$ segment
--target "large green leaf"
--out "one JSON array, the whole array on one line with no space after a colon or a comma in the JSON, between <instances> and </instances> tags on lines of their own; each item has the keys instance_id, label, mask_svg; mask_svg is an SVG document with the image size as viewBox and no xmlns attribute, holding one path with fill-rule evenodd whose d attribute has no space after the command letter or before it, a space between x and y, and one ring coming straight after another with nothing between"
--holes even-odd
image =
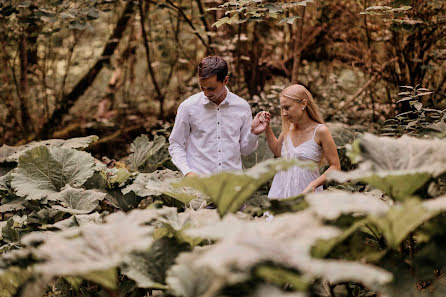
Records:
<instances>
[{"instance_id":1,"label":"large green leaf","mask_svg":"<svg viewBox=\"0 0 446 297\"><path fill-rule=\"evenodd\" d=\"M218 214L215 210L207 209L200 209L196 211L192 209L186 209L186 211L177 214L176 211L169 214L157 217L157 221L162 224L164 228L157 229L155 233L155 238L158 238L162 236L175 237L180 242L188 243L191 246L195 246L201 243L203 239L188 235L185 231L189 228L196 228L215 224L221 220Z\"/></svg>"},{"instance_id":2,"label":"large green leaf","mask_svg":"<svg viewBox=\"0 0 446 297\"><path fill-rule=\"evenodd\" d=\"M102 174L107 186L110 188L121 187L123 187L127 182L129 180L135 175L134 173L130 173L126 168L105 168L100 171L101 175Z\"/></svg>"},{"instance_id":3,"label":"large green leaf","mask_svg":"<svg viewBox=\"0 0 446 297\"><path fill-rule=\"evenodd\" d=\"M143 199L132 192L128 192L128 193L124 195L121 191L120 189L111 189L113 190L108 190L105 199L110 202L113 206L120 209L124 211L128 211L137 207L140 202Z\"/></svg>"},{"instance_id":4,"label":"large green leaf","mask_svg":"<svg viewBox=\"0 0 446 297\"><path fill-rule=\"evenodd\" d=\"M105 218L105 223L101 224L90 223L57 232L49 232L31 233L22 238L22 242L27 246L33 247L32 252L40 262L34 266L36 271L45 275L78 276L90 279L99 272L103 275L94 281L100 281L103 286L111 287L110 281L115 274L112 270L117 268L126 256L135 251L143 251L151 246L153 228L143 223L144 217L133 214L127 215L121 212L112 214Z\"/></svg>"},{"instance_id":5,"label":"large green leaf","mask_svg":"<svg viewBox=\"0 0 446 297\"><path fill-rule=\"evenodd\" d=\"M380 260L386 253L388 249L383 247L382 238L382 232L367 221L367 218L356 222L348 228L340 235L332 239L322 240L318 241L312 248L312 256L320 258L334 258L338 259L366 261L368 263L374 263ZM371 230L373 231L371 235Z\"/></svg>"},{"instance_id":6,"label":"large green leaf","mask_svg":"<svg viewBox=\"0 0 446 297\"><path fill-rule=\"evenodd\" d=\"M158 196L164 194L169 196L181 202L187 206L194 199L206 199L205 195L198 191L190 188L175 188L171 186L171 183L176 180L178 181L181 176L181 173L177 171L173 171L169 169L159 170L152 173L140 173L132 184L123 189L121 193L128 194L131 190L137 195L141 197L154 196Z\"/></svg>"},{"instance_id":7,"label":"large green leaf","mask_svg":"<svg viewBox=\"0 0 446 297\"><path fill-rule=\"evenodd\" d=\"M278 297L303 297L307 296L306 294L299 292L284 292L279 289L276 287L269 285L260 285L256 290L250 297L273 297L271 296Z\"/></svg>"},{"instance_id":8,"label":"large green leaf","mask_svg":"<svg viewBox=\"0 0 446 297\"><path fill-rule=\"evenodd\" d=\"M292 160L279 159L277 160L269 159L245 171L232 171L223 172L201 177L190 177L184 178L181 182L173 184L174 187L191 187L201 192L210 197L211 201L216 204L219 212L222 216L229 212L234 212L240 209L246 201L261 185L272 178L277 171L285 170L293 166L298 166L314 167L316 164L299 162Z\"/></svg>"},{"instance_id":9,"label":"large green leaf","mask_svg":"<svg viewBox=\"0 0 446 297\"><path fill-rule=\"evenodd\" d=\"M314 278L321 277L333 284L345 282L349 282L349 281L363 284L373 289L379 288L381 286L392 281L393 277L391 273L381 268L374 266L358 262L339 260L311 260L307 265L308 273L312 275Z\"/></svg>"},{"instance_id":10,"label":"large green leaf","mask_svg":"<svg viewBox=\"0 0 446 297\"><path fill-rule=\"evenodd\" d=\"M193 253L183 253L178 256L176 260L176 264L171 267L167 273L166 281L170 289L176 296L191 297L202 296L212 285L214 283L219 280L211 269L207 267L199 267L194 264L207 249L200 247L196 247Z\"/></svg>"},{"instance_id":11,"label":"large green leaf","mask_svg":"<svg viewBox=\"0 0 446 297\"><path fill-rule=\"evenodd\" d=\"M93 212L95 213L84 215L74 215L66 219L56 222L57 223L42 226L42 228L50 229L55 228L62 230L67 229L73 227L77 227L92 222L99 223L101 222L101 218L99 213L97 212Z\"/></svg>"},{"instance_id":12,"label":"large green leaf","mask_svg":"<svg viewBox=\"0 0 446 297\"><path fill-rule=\"evenodd\" d=\"M255 268L255 275L269 283L272 283L281 286L291 285L295 291L305 291L309 284L307 281L302 280L302 278L298 273L291 270L269 265L261 265Z\"/></svg>"},{"instance_id":13,"label":"large green leaf","mask_svg":"<svg viewBox=\"0 0 446 297\"><path fill-rule=\"evenodd\" d=\"M103 200L107 194L102 192L91 190L87 190L75 188L68 186L58 195L57 194L57 199L62 206L55 205L53 208L62 211L73 214L86 214L92 212L99 204L99 202Z\"/></svg>"},{"instance_id":14,"label":"large green leaf","mask_svg":"<svg viewBox=\"0 0 446 297\"><path fill-rule=\"evenodd\" d=\"M422 202L414 199L408 200L403 204L398 204L385 211L384 207L378 212L370 212L368 217L355 223L348 228L338 237L318 242L313 248L312 252L315 257L326 257L327 255L351 259L367 259L368 261L375 262L381 259L389 249L398 249L401 243L411 233L436 216L446 211L446 196L435 198ZM327 201L328 207L332 207L336 208L336 197L332 203Z\"/></svg>"},{"instance_id":15,"label":"large green leaf","mask_svg":"<svg viewBox=\"0 0 446 297\"><path fill-rule=\"evenodd\" d=\"M10 212L24 209L26 208L23 203L24 203L24 199L22 198L16 198L16 199L9 201L7 202L9 203L1 204L0 205L0 213Z\"/></svg>"},{"instance_id":16,"label":"large green leaf","mask_svg":"<svg viewBox=\"0 0 446 297\"><path fill-rule=\"evenodd\" d=\"M392 248L397 249L402 241L412 232L414 231L424 223L438 214L441 210L430 211L424 207L422 203L416 199L411 199L406 201L401 205L397 205L391 208L385 215L379 216L370 216L369 221L379 228L382 231L388 245ZM442 198L443 206L444 207L446 199Z\"/></svg>"},{"instance_id":17,"label":"large green leaf","mask_svg":"<svg viewBox=\"0 0 446 297\"><path fill-rule=\"evenodd\" d=\"M331 172L329 177L340 182L344 182L350 180L357 180L366 182L382 190L394 198L402 200L407 198L426 183L432 177L437 177L446 171L446 140L435 139L429 140L406 136L397 139L388 137L380 137L367 133L360 140L360 156L363 160L358 169L347 173L339 172Z\"/></svg>"},{"instance_id":18,"label":"large green leaf","mask_svg":"<svg viewBox=\"0 0 446 297\"><path fill-rule=\"evenodd\" d=\"M20 156L17 170L12 174L13 178L11 182L12 187L15 189L18 196L24 197L28 200L41 200L45 198L51 201L55 199L53 194L57 193L68 184L77 187L82 185L94 172L94 158L88 153L61 147L52 147L40 146L29 150Z\"/></svg>"},{"instance_id":19,"label":"large green leaf","mask_svg":"<svg viewBox=\"0 0 446 297\"><path fill-rule=\"evenodd\" d=\"M153 243L149 251L145 252L135 252L125 258L124 262L121 265L121 273L132 279L137 283L138 287L145 288L165 288L165 284L166 272L174 262L178 254L184 251L189 251L190 249L188 244L178 242L173 238L162 237Z\"/></svg>"},{"instance_id":20,"label":"large green leaf","mask_svg":"<svg viewBox=\"0 0 446 297\"><path fill-rule=\"evenodd\" d=\"M2 240L7 243L14 244L18 243L20 239L21 234L20 233L21 229L22 229L26 226L28 219L27 215L21 216L17 215L13 215L15 216L9 218L4 226L0 229L1 235Z\"/></svg>"},{"instance_id":21,"label":"large green leaf","mask_svg":"<svg viewBox=\"0 0 446 297\"><path fill-rule=\"evenodd\" d=\"M272 221L259 220L249 221L239 219L232 215L225 216L222 221L208 226L186 230L186 234L216 241L218 242L200 251L193 262L181 263L177 262L179 267L172 266L172 270L178 269L184 271L212 271L214 278L223 280L223 285L230 285L244 281L250 278L253 268L262 263L273 263L281 267L287 268L300 272L303 281L311 281L317 278L326 279L334 283L348 281L360 282L371 287L391 281L391 276L388 272L373 266L346 261L330 260L317 260L310 257L310 248L317 240L333 238L339 234L338 229L330 226L323 225L322 221L310 211L305 210L295 214L276 215ZM187 279L192 282L203 278L202 275ZM195 253L195 248L191 254ZM189 285L195 287L198 285Z\"/></svg>"},{"instance_id":22,"label":"large green leaf","mask_svg":"<svg viewBox=\"0 0 446 297\"><path fill-rule=\"evenodd\" d=\"M32 275L31 269L24 269L17 267L13 266L5 270L0 269L0 297L11 297L16 296L16 293L20 286L22 286Z\"/></svg>"},{"instance_id":23,"label":"large green leaf","mask_svg":"<svg viewBox=\"0 0 446 297\"><path fill-rule=\"evenodd\" d=\"M93 135L92 136L73 138L67 140L59 139L53 139L36 142L31 142L27 144L19 146L12 146L4 145L0 147L0 163L5 162L18 162L20 156L29 150L39 146L57 146L76 149L85 148L89 146L89 144L98 140L98 136Z\"/></svg>"},{"instance_id":24,"label":"large green leaf","mask_svg":"<svg viewBox=\"0 0 446 297\"><path fill-rule=\"evenodd\" d=\"M0 176L0 193L3 192L7 192L5 193L11 192L11 188L10 184L12 179L12 174L13 173L9 172L8 173L2 176Z\"/></svg>"},{"instance_id":25,"label":"large green leaf","mask_svg":"<svg viewBox=\"0 0 446 297\"><path fill-rule=\"evenodd\" d=\"M165 152L161 149L166 145L166 140L164 136L155 136L154 141L149 141L147 135L142 135L137 137L131 145L130 149L133 153L128 157L129 167L134 171L141 171L145 172L154 170L168 159L168 155L163 153ZM156 157L162 155L161 159Z\"/></svg>"},{"instance_id":26,"label":"large green leaf","mask_svg":"<svg viewBox=\"0 0 446 297\"><path fill-rule=\"evenodd\" d=\"M378 215L386 213L389 209L390 205L377 197L363 193L351 193L351 192L335 190L336 191L325 191L317 193L317 192L306 195L305 198L309 204L312 211L322 218L329 220L334 220L343 214L367 215L370 214Z\"/></svg>"}]
</instances>

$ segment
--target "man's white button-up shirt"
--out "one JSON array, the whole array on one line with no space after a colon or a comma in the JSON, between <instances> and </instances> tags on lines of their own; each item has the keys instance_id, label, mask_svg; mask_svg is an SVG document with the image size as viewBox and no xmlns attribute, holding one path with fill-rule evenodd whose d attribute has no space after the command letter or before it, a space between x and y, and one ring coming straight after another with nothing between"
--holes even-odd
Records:
<instances>
[{"instance_id":1,"label":"man's white button-up shirt","mask_svg":"<svg viewBox=\"0 0 446 297\"><path fill-rule=\"evenodd\" d=\"M201 174L206 174L218 172L225 170L242 170L241 155L246 155L254 151L257 147L257 136L251 133L252 114L249 104L243 99L228 91L225 99L218 105L212 102L201 92L190 97L180 104L177 113L174 126L169 141L169 152L176 167L185 175L190 172Z\"/></svg>"}]
</instances>

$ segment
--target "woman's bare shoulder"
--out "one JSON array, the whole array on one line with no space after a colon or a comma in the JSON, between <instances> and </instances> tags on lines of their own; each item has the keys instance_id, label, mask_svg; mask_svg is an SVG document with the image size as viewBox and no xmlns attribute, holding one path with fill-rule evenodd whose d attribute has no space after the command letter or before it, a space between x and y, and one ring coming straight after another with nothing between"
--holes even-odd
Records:
<instances>
[{"instance_id":1,"label":"woman's bare shoulder","mask_svg":"<svg viewBox=\"0 0 446 297\"><path fill-rule=\"evenodd\" d=\"M330 131L326 125L322 124L317 129L315 136L315 141L319 144L320 144L325 141L330 140L332 137Z\"/></svg>"}]
</instances>

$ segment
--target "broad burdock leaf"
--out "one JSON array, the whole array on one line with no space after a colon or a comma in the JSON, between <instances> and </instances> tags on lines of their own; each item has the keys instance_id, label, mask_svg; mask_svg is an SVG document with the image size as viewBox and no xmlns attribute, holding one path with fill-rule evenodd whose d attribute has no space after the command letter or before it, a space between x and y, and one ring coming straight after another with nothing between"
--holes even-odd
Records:
<instances>
[{"instance_id":1,"label":"broad burdock leaf","mask_svg":"<svg viewBox=\"0 0 446 297\"><path fill-rule=\"evenodd\" d=\"M185 297L192 297L201 296L215 283L220 288L225 282L220 278L208 267L201 267L194 264L210 247L196 247L193 252L180 254L176 260L176 264L171 267L168 271L166 281L170 289L174 295Z\"/></svg>"},{"instance_id":2,"label":"broad burdock leaf","mask_svg":"<svg viewBox=\"0 0 446 297\"><path fill-rule=\"evenodd\" d=\"M352 281L351 282L361 283L373 289L390 282L393 278L392 274L381 268L371 265L363 264L358 262L339 260L317 260L313 259L305 265L306 271L314 277L321 277L333 284Z\"/></svg>"},{"instance_id":3,"label":"broad burdock leaf","mask_svg":"<svg viewBox=\"0 0 446 297\"><path fill-rule=\"evenodd\" d=\"M97 141L98 137L94 135L92 136L73 138L67 140L59 139L53 139L36 142L31 142L27 144L19 146L12 146L4 145L0 147L0 163L5 162L18 162L20 156L29 150L36 147L41 146L56 146L68 148L79 149L86 148L92 143Z\"/></svg>"},{"instance_id":4,"label":"broad burdock leaf","mask_svg":"<svg viewBox=\"0 0 446 297\"><path fill-rule=\"evenodd\" d=\"M308 281L302 279L300 273L291 269L287 269L276 265L266 264L261 264L255 267L255 276L261 279L266 283L275 285L279 287L290 286L296 291L306 291L310 284Z\"/></svg>"},{"instance_id":5,"label":"broad burdock leaf","mask_svg":"<svg viewBox=\"0 0 446 297\"><path fill-rule=\"evenodd\" d=\"M32 272L30 268L24 269L19 267L13 266L5 270L0 269L0 297L10 297L17 296L16 293L20 286L21 286L32 276Z\"/></svg>"},{"instance_id":6,"label":"broad burdock leaf","mask_svg":"<svg viewBox=\"0 0 446 297\"><path fill-rule=\"evenodd\" d=\"M286 292L282 291L276 287L269 285L260 285L256 290L250 297L273 297L271 296L278 297L303 297L307 296L306 294L299 292Z\"/></svg>"},{"instance_id":7,"label":"broad burdock leaf","mask_svg":"<svg viewBox=\"0 0 446 297\"><path fill-rule=\"evenodd\" d=\"M19 159L18 167L12 174L13 177L11 183L12 187L16 190L18 196L24 197L28 200L41 200L45 198L52 200L56 199L53 194L57 193L68 184L79 187L94 173L94 158L88 153L61 147L52 147L40 146L32 149L23 154Z\"/></svg>"},{"instance_id":8,"label":"broad burdock leaf","mask_svg":"<svg viewBox=\"0 0 446 297\"><path fill-rule=\"evenodd\" d=\"M154 234L154 238L157 239L163 236L174 237L180 242L185 242L193 246L198 244L203 240L192 238L183 232L192 227L200 227L214 224L220 221L220 218L218 214L215 210L207 209L200 209L196 211L191 209L186 209L184 212L178 213L177 208L173 207L163 207L161 208L150 208L142 210L138 209L131 211L128 215L131 220L151 225L158 228Z\"/></svg>"},{"instance_id":9,"label":"broad burdock leaf","mask_svg":"<svg viewBox=\"0 0 446 297\"><path fill-rule=\"evenodd\" d=\"M2 191L3 192L7 193L11 191L11 187L10 185L12 178L12 174L13 173L9 172L8 173L2 176L0 176L0 196Z\"/></svg>"},{"instance_id":10,"label":"broad burdock leaf","mask_svg":"<svg viewBox=\"0 0 446 297\"><path fill-rule=\"evenodd\" d=\"M167 169L163 170L159 170L152 173L140 173L132 184L122 190L122 194L128 194L131 190L137 195L141 197L156 196L163 194L167 195L181 202L187 206L189 206L190 201L194 199L206 199L207 197L199 191L189 188L175 188L170 185L173 181L179 181L182 176L180 172Z\"/></svg>"},{"instance_id":11,"label":"broad burdock leaf","mask_svg":"<svg viewBox=\"0 0 446 297\"><path fill-rule=\"evenodd\" d=\"M18 229L21 229L27 225L28 216L26 215L23 216L15 215L11 217L6 221L0 222L0 239L7 243L14 244L18 243L20 239L20 234Z\"/></svg>"},{"instance_id":12,"label":"broad burdock leaf","mask_svg":"<svg viewBox=\"0 0 446 297\"><path fill-rule=\"evenodd\" d=\"M113 190L108 190L105 199L110 202L113 206L120 209L124 211L128 211L133 209L137 207L140 202L143 199L132 192L130 192L124 195L121 191L120 189L111 189Z\"/></svg>"},{"instance_id":13,"label":"broad burdock leaf","mask_svg":"<svg viewBox=\"0 0 446 297\"><path fill-rule=\"evenodd\" d=\"M52 208L69 213L74 214L86 214L92 212L99 204L99 202L103 200L107 194L99 191L91 190L79 189L71 187L68 185L57 195L57 199L62 206L56 205L52 206Z\"/></svg>"},{"instance_id":14,"label":"broad burdock leaf","mask_svg":"<svg viewBox=\"0 0 446 297\"><path fill-rule=\"evenodd\" d=\"M103 177L107 184L108 188L121 187L123 187L127 182L129 180L135 176L136 175L135 173L131 173L125 168L105 168L101 170L100 169L100 173Z\"/></svg>"},{"instance_id":15,"label":"broad burdock leaf","mask_svg":"<svg viewBox=\"0 0 446 297\"><path fill-rule=\"evenodd\" d=\"M219 214L223 216L227 213L239 210L250 196L263 184L272 178L277 171L285 170L293 166L313 167L317 166L313 163L301 162L294 160L277 159L279 160L268 159L245 171L229 171L221 172L210 175L199 177L188 177L177 183L172 183L173 187L191 187L201 192L210 197L211 201L217 205Z\"/></svg>"},{"instance_id":16,"label":"broad burdock leaf","mask_svg":"<svg viewBox=\"0 0 446 297\"><path fill-rule=\"evenodd\" d=\"M7 222L8 221L0 221L0 240L4 239L3 238L2 233L3 233L2 230L5 226L6 228Z\"/></svg>"},{"instance_id":17,"label":"broad burdock leaf","mask_svg":"<svg viewBox=\"0 0 446 297\"><path fill-rule=\"evenodd\" d=\"M329 177L339 182L345 182L349 180L362 181L366 182L382 190L394 198L399 200L403 200L407 198L426 183L432 177L437 177L446 171L446 140L434 139L429 140L406 136L397 139L388 137L380 137L367 133L360 140L360 154L363 161L360 164L358 169L348 172L330 172Z\"/></svg>"},{"instance_id":18,"label":"broad burdock leaf","mask_svg":"<svg viewBox=\"0 0 446 297\"><path fill-rule=\"evenodd\" d=\"M332 239L319 242L313 247L312 254L318 257L325 257L338 246L342 245L345 240L353 236L356 232L369 234L377 241L384 239L382 245L377 242L373 245L369 243L366 247L362 244L361 236L357 236L350 240L349 247L347 252L350 259L366 259L370 262L375 262L382 258L389 249L398 249L401 243L411 233L415 231L425 223L440 214L446 212L446 195L435 199L430 199L426 201L422 202L415 200L408 200L401 204L397 204L393 206L386 211L381 211L373 213L369 213L368 217L355 223L348 228L339 236ZM336 203L334 200L330 207L336 207ZM341 251L341 256L346 257Z\"/></svg>"},{"instance_id":19,"label":"broad burdock leaf","mask_svg":"<svg viewBox=\"0 0 446 297\"><path fill-rule=\"evenodd\" d=\"M385 214L390 209L390 205L382 200L374 196L361 193L351 193L351 192L335 190L336 191L327 191L311 193L305 196L305 199L310 206L310 210L317 214L321 218L329 220L334 220L343 214L366 215L370 214L377 215Z\"/></svg>"},{"instance_id":20,"label":"broad burdock leaf","mask_svg":"<svg viewBox=\"0 0 446 297\"><path fill-rule=\"evenodd\" d=\"M0 213L10 212L24 209L26 208L24 205L24 199L22 198L17 198L10 201L7 202L9 203L1 204L0 205Z\"/></svg>"},{"instance_id":21,"label":"broad burdock leaf","mask_svg":"<svg viewBox=\"0 0 446 297\"><path fill-rule=\"evenodd\" d=\"M156 196L161 195L164 191L173 189L166 180L174 180L183 177L181 173L177 171L173 171L169 169L159 170L151 173L142 173L138 174L138 175L133 183L122 190L122 193L126 194L132 191L137 195L141 197Z\"/></svg>"},{"instance_id":22,"label":"broad burdock leaf","mask_svg":"<svg viewBox=\"0 0 446 297\"><path fill-rule=\"evenodd\" d=\"M139 171L140 167L144 166L145 163L150 160L150 158L158 153L163 147L166 143L166 140L164 136L155 136L154 141L149 141L147 135L142 135L137 137L131 145L130 149L132 153L128 159L130 169L134 171Z\"/></svg>"},{"instance_id":23,"label":"broad burdock leaf","mask_svg":"<svg viewBox=\"0 0 446 297\"><path fill-rule=\"evenodd\" d=\"M276 215L272 221L259 220L249 221L240 220L231 215L227 216L219 223L200 228L192 228L184 232L189 235L217 240L216 244L207 247L207 249L198 251L199 255L192 262L182 263L183 258L179 257L176 265L172 267L170 275L179 287L178 282L175 277L175 271L205 271L214 275L213 279L219 279L223 280L222 286L234 284L249 279L253 267L262 263L271 263L300 272L303 280L310 281L319 277L335 282L342 282L350 279L371 287L391 281L391 275L387 272L373 266L344 261L326 261L312 259L309 253L312 245L318 240L332 238L339 234L339 229L323 225L322 221L309 211L303 211L296 214ZM194 281L203 278L203 276L194 276L188 281ZM323 270L323 263L327 264L328 270ZM171 285L172 278L168 278L169 285ZM187 284L195 288L197 284ZM185 291L185 287L178 289ZM190 254L196 253L194 249Z\"/></svg>"},{"instance_id":24,"label":"broad burdock leaf","mask_svg":"<svg viewBox=\"0 0 446 297\"><path fill-rule=\"evenodd\" d=\"M142 224L141 220L136 220L134 215L127 215L121 212L107 216L104 224L97 224L91 223L57 232L45 232L40 235L32 233L23 237L22 243L31 246L33 242L42 241L40 245L32 249L32 253L42 261L34 266L36 271L45 275L78 276L88 279L92 279L96 273L101 275L96 277L94 281L100 280L100 284L109 287L116 275L116 269L126 256L135 251L143 251L148 249L153 241L152 237L153 227Z\"/></svg>"},{"instance_id":25,"label":"broad burdock leaf","mask_svg":"<svg viewBox=\"0 0 446 297\"><path fill-rule=\"evenodd\" d=\"M436 213L446 212L446 195L444 195L434 199L430 199L422 202L423 207L431 212Z\"/></svg>"},{"instance_id":26,"label":"broad burdock leaf","mask_svg":"<svg viewBox=\"0 0 446 297\"><path fill-rule=\"evenodd\" d=\"M370 216L368 219L371 223L378 227L382 232L387 244L393 249L397 249L402 241L412 232L414 231L424 223L439 214L443 210L428 211L430 207L444 204L444 200L437 200L436 203L427 204L427 208L423 207L422 203L416 199L409 199L402 204L393 206L386 214L379 216Z\"/></svg>"},{"instance_id":27,"label":"broad burdock leaf","mask_svg":"<svg viewBox=\"0 0 446 297\"><path fill-rule=\"evenodd\" d=\"M138 287L145 288L166 288L165 284L166 272L174 262L179 253L190 250L189 244L179 243L175 238L162 237L153 243L149 251L145 252L135 252L125 258L123 263L121 265L121 273L132 279L137 283Z\"/></svg>"},{"instance_id":28,"label":"broad burdock leaf","mask_svg":"<svg viewBox=\"0 0 446 297\"><path fill-rule=\"evenodd\" d=\"M97 212L94 213L85 215L74 215L64 220L59 221L53 224L43 225L42 227L43 229L47 229L56 228L60 230L68 229L68 228L81 226L91 222L98 223L102 222L100 214Z\"/></svg>"},{"instance_id":29,"label":"broad burdock leaf","mask_svg":"<svg viewBox=\"0 0 446 297\"><path fill-rule=\"evenodd\" d=\"M175 208L175 213L172 213L168 216L161 216L156 220L163 225L164 230L160 229L156 230L161 234L157 236L172 236L176 238L179 242L183 242L187 243L192 246L195 246L201 243L204 240L201 238L197 238L189 235L184 231L193 227L195 228L215 224L220 222L220 218L218 214L215 210L207 209L200 209L196 211L192 209L186 209L186 211L177 214Z\"/></svg>"}]
</instances>

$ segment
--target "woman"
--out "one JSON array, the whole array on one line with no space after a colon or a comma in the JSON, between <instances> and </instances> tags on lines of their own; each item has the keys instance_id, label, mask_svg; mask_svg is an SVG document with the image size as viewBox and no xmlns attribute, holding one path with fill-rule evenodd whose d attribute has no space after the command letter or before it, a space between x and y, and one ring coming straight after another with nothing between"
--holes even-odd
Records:
<instances>
[{"instance_id":1,"label":"woman","mask_svg":"<svg viewBox=\"0 0 446 297\"><path fill-rule=\"evenodd\" d=\"M340 163L339 158L334 140L327 127L324 125L316 104L310 92L302 85L295 84L288 87L283 90L280 95L280 103L282 119L282 130L278 138L276 138L269 124L270 118L269 112L260 112L256 117L260 119L264 119L268 124L265 131L269 147L276 157L282 157L287 159L310 160L320 164L324 157L327 160L330 166L322 175L319 175L319 169L314 170L295 166L285 171L281 171L276 174L273 180L271 188L268 195L269 198L286 198L295 196L302 193L317 191L321 191L328 172L334 170L340 170Z\"/></svg>"}]
</instances>

